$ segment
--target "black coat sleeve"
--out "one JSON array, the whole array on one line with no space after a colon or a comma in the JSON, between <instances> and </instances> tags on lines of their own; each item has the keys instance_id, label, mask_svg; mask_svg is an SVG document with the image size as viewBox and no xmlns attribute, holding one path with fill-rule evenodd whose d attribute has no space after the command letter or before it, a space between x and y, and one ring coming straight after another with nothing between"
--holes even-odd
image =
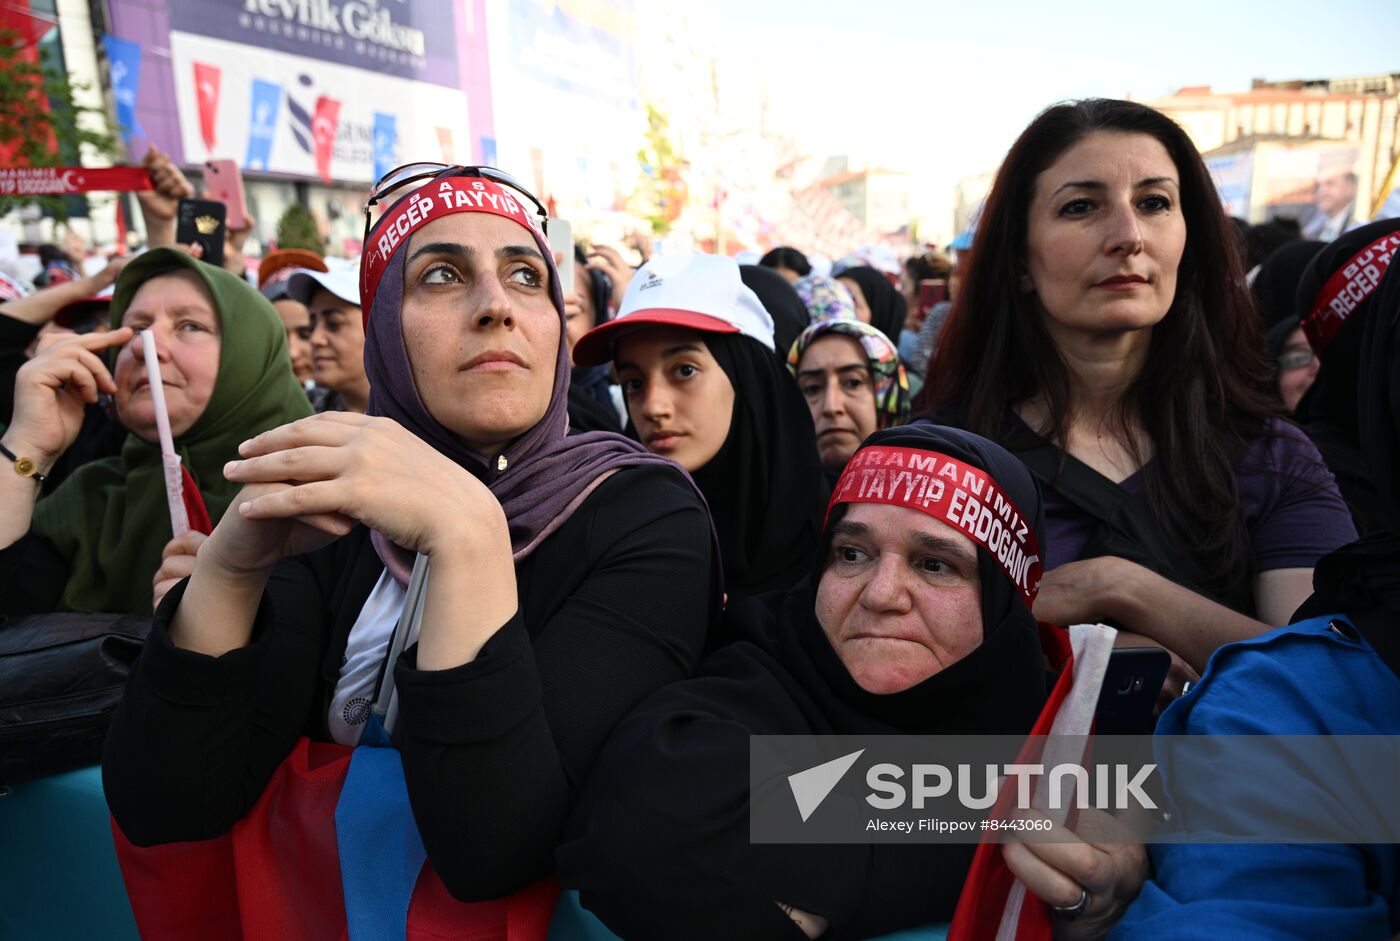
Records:
<instances>
[{"instance_id":1,"label":"black coat sleeve","mask_svg":"<svg viewBox=\"0 0 1400 941\"><path fill-rule=\"evenodd\" d=\"M314 694L326 642L324 608L317 582L300 557L280 563L256 613L251 643L216 658L173 646L167 631L189 580L172 588L157 610L146 646L135 663L104 745L103 785L111 812L128 840L139 846L212 838L227 832L257 801L274 772L301 735Z\"/></svg>"},{"instance_id":2,"label":"black coat sleeve","mask_svg":"<svg viewBox=\"0 0 1400 941\"><path fill-rule=\"evenodd\" d=\"M750 737L760 734L831 734L831 727L810 724L812 703L796 700L768 657L742 641L707 657L699 676L658 691L624 719L609 740L579 800L558 853L558 875L564 887L579 890L581 902L617 934L632 941L805 938L778 906L780 902L825 918L830 923L823 939L866 938L951 919L974 847L921 844L757 843L750 838L750 796L755 788L789 789L785 777L750 782Z\"/></svg>"},{"instance_id":3,"label":"black coat sleeve","mask_svg":"<svg viewBox=\"0 0 1400 941\"><path fill-rule=\"evenodd\" d=\"M0 587L0 615L19 615L56 611L72 567L52 544L30 532L12 544L0 550Z\"/></svg>"},{"instance_id":4,"label":"black coat sleeve","mask_svg":"<svg viewBox=\"0 0 1400 941\"><path fill-rule=\"evenodd\" d=\"M670 468L643 467L625 470L602 484L577 512L586 518L567 525L587 525L586 550L570 567L585 566L581 580L543 624L527 608L539 591L521 598L522 610L495 634L474 661L446 671L415 670L416 648L406 651L395 672L400 701L403 760L410 798L429 858L449 891L462 901L500 897L554 871L554 852L583 779L612 728L630 708L659 686L686 677L696 666L718 605L709 514L689 484ZM542 557L535 566L535 581L555 577Z\"/></svg>"}]
</instances>

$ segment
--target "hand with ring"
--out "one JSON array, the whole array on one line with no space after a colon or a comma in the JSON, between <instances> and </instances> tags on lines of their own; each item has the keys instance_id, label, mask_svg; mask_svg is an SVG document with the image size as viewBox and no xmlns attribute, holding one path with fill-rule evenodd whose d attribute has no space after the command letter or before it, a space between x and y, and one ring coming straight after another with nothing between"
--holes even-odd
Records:
<instances>
[{"instance_id":1,"label":"hand with ring","mask_svg":"<svg viewBox=\"0 0 1400 941\"><path fill-rule=\"evenodd\" d=\"M1078 837L1072 842L1008 842L1003 847L1003 854L1008 867L1030 892L1047 903L1051 910L1055 938L1061 941L1084 941L1105 937L1136 895L1148 874L1148 862L1145 847L1137 842L1097 844ZM1110 821L1095 821L1094 816L1108 818L1102 811L1088 808L1080 811L1076 829L1080 832L1115 832ZM1029 811L1026 816L1031 819L1043 816ZM1055 830L1063 836L1065 829L1061 824Z\"/></svg>"}]
</instances>

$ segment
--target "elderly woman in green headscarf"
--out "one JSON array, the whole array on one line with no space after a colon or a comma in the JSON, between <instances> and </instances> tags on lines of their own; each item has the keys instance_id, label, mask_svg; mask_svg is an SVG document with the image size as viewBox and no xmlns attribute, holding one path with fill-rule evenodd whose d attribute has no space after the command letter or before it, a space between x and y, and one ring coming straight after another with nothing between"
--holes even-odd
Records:
<instances>
[{"instance_id":1,"label":"elderly woman in green headscarf","mask_svg":"<svg viewBox=\"0 0 1400 941\"><path fill-rule=\"evenodd\" d=\"M162 567L162 555L193 555L200 540L201 515L216 524L240 488L223 478L222 468L245 439L312 413L291 371L282 324L271 304L245 281L172 248L146 252L125 268L117 282L112 305L112 332L67 338L32 359L17 374L13 420L0 439L0 537L0 611L19 614L57 610L152 613L152 578ZM35 504L43 475L75 440L86 405L110 395L116 419L131 432L119 456L85 464L48 497ZM185 501L194 531L179 541L173 539L154 401L147 375L144 342L154 337L172 436L185 472Z\"/></svg>"}]
</instances>

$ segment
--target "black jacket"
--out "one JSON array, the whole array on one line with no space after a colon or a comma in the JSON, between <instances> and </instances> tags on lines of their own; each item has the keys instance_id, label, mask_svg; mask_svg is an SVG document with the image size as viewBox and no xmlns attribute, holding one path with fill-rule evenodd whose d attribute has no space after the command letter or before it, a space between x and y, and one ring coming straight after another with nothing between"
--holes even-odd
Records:
<instances>
[{"instance_id":1,"label":"black jacket","mask_svg":"<svg viewBox=\"0 0 1400 941\"><path fill-rule=\"evenodd\" d=\"M652 690L692 673L718 611L718 583L709 520L697 494L678 473L664 467L638 465L606 480L563 525L517 566L520 608L470 663L443 671L418 671L412 646L396 665L402 755L411 804L430 860L449 891L462 901L501 897L553 871L553 853L583 778L617 720ZM228 831L255 803L273 772L300 736L330 742L326 714L352 625L384 568L363 526L320 551L281 562L264 593L250 645L215 658L173 647L167 629L185 585L173 589L158 610L150 642L136 664L105 746L104 785L113 816L128 839L140 846L210 838Z\"/></svg>"}]
</instances>

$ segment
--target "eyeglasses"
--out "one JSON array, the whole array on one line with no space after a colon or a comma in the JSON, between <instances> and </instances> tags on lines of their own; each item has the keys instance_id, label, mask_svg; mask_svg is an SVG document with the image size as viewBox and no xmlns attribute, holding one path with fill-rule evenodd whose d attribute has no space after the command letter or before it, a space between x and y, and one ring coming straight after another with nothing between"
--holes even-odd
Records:
<instances>
[{"instance_id":1,"label":"eyeglasses","mask_svg":"<svg viewBox=\"0 0 1400 941\"><path fill-rule=\"evenodd\" d=\"M1315 353L1311 348L1297 349L1286 351L1279 355L1276 361L1280 370L1290 370L1304 368L1311 365L1316 359Z\"/></svg>"},{"instance_id":2,"label":"eyeglasses","mask_svg":"<svg viewBox=\"0 0 1400 941\"><path fill-rule=\"evenodd\" d=\"M510 175L491 167L465 166L431 162L419 162L406 164L388 172L372 187L364 208L365 222L363 242L368 244L372 221L371 209L393 193L411 184L425 180L461 176L481 178L510 188L526 198L538 211L540 232L546 235L548 211L538 198Z\"/></svg>"}]
</instances>

